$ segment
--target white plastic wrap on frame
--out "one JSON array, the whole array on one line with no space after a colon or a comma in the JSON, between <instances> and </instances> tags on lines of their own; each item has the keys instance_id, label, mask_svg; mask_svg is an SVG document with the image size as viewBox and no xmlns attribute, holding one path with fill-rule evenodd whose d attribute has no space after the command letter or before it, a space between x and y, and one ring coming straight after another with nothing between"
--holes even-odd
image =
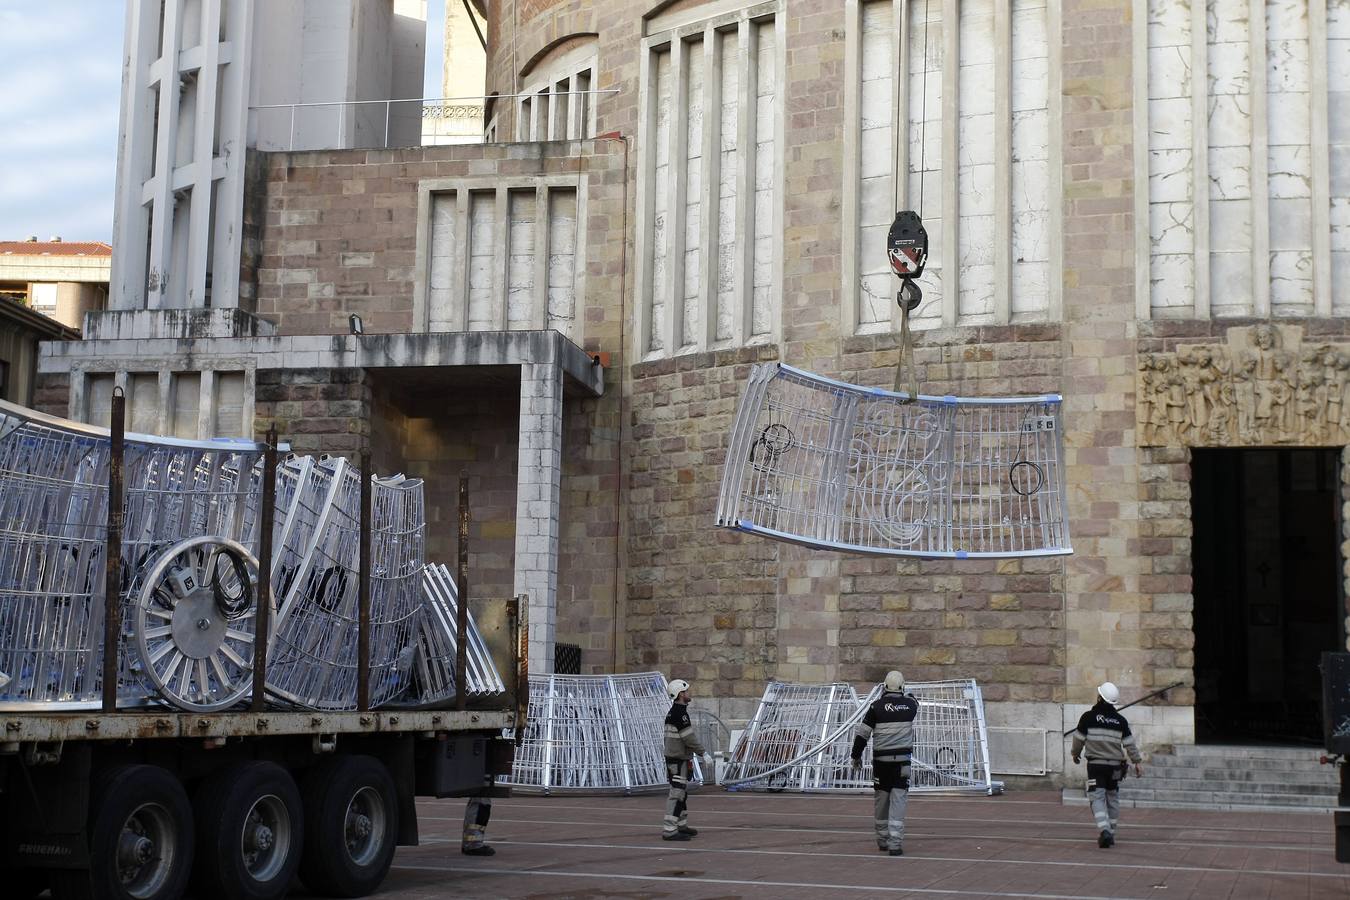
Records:
<instances>
[{"instance_id":1,"label":"white plastic wrap on frame","mask_svg":"<svg viewBox=\"0 0 1350 900\"><path fill-rule=\"evenodd\" d=\"M921 395L912 403L902 394L840 382L777 363L753 366L734 421L717 510L717 524L754 534L823 549L874 555L963 558L1060 555L1071 553L1065 500L1060 396L972 399Z\"/></svg>"}]
</instances>

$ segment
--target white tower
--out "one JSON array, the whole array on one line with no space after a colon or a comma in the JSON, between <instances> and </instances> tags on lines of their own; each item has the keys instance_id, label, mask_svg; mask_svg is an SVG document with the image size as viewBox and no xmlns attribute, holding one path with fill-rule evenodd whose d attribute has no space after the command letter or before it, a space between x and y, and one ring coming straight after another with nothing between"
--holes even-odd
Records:
<instances>
[{"instance_id":1,"label":"white tower","mask_svg":"<svg viewBox=\"0 0 1350 900\"><path fill-rule=\"evenodd\" d=\"M415 101L388 105L378 101L421 97L427 0L127 0L110 310L240 308L239 280L246 149L303 149L420 144L421 109ZM297 104L293 109L258 110L250 122L250 106Z\"/></svg>"}]
</instances>

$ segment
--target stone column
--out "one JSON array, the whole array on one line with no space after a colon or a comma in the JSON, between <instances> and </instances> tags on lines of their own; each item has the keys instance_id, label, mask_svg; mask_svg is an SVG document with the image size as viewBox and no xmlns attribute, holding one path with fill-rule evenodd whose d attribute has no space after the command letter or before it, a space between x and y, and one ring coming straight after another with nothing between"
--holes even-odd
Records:
<instances>
[{"instance_id":1,"label":"stone column","mask_svg":"<svg viewBox=\"0 0 1350 900\"><path fill-rule=\"evenodd\" d=\"M1144 15L1142 7L1117 0L1067 0L1062 18L1063 104L1065 419L1071 423L1073 440L1066 444L1066 478L1075 554L1065 562L1067 685L1066 727L1093 698L1095 685L1109 678L1128 701L1169 682L1176 670L1159 666L1150 630L1156 620L1155 597L1189 594L1190 575L1156 570L1150 559L1140 557L1141 540L1153 537L1152 505L1142 502L1141 467L1145 462L1137 448L1134 411L1137 327L1135 253L1148 253L1148 243L1135 244L1134 194L1149 187L1134 180L1134 80L1147 76L1136 68L1134 15ZM1129 716L1145 743L1193 741L1188 691L1169 697L1175 708L1136 707Z\"/></svg>"},{"instance_id":2,"label":"stone column","mask_svg":"<svg viewBox=\"0 0 1350 900\"><path fill-rule=\"evenodd\" d=\"M514 590L529 595L529 672L548 675L554 671L561 466L562 380L559 366L551 362L522 364L521 371Z\"/></svg>"}]
</instances>

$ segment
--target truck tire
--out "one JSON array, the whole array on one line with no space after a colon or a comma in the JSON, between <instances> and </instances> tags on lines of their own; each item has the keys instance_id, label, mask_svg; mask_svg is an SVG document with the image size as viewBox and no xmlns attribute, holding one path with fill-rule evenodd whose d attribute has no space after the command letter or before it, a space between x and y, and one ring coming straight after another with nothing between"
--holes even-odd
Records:
<instances>
[{"instance_id":1,"label":"truck tire","mask_svg":"<svg viewBox=\"0 0 1350 900\"><path fill-rule=\"evenodd\" d=\"M363 897L378 888L392 863L398 831L398 808L394 782L386 767L372 756L338 756L311 769L302 780L301 792L307 826L299 878L314 894L336 897Z\"/></svg>"},{"instance_id":2,"label":"truck tire","mask_svg":"<svg viewBox=\"0 0 1350 900\"><path fill-rule=\"evenodd\" d=\"M257 761L234 766L205 779L194 797L196 832L196 865L193 876L193 895L227 900L274 900L285 895L299 867L303 844L304 821L300 793L291 775L276 763Z\"/></svg>"},{"instance_id":3,"label":"truck tire","mask_svg":"<svg viewBox=\"0 0 1350 900\"><path fill-rule=\"evenodd\" d=\"M164 769L153 765L127 765L108 770L98 781L91 802L88 838L91 860L90 870L52 870L53 896L67 900L174 900L183 896L192 867L194 827L190 804L180 781Z\"/></svg>"}]
</instances>

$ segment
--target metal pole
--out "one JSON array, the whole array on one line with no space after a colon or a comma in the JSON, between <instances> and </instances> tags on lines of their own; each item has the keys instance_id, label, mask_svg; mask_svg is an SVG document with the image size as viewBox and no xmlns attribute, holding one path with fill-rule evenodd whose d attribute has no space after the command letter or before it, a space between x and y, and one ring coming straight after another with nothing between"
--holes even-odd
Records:
<instances>
[{"instance_id":1,"label":"metal pole","mask_svg":"<svg viewBox=\"0 0 1350 900\"><path fill-rule=\"evenodd\" d=\"M458 600L456 622L456 658L455 662L456 696L455 709L462 710L466 709L467 695L466 685L467 669L468 590L468 549L470 514L469 502L468 471L461 471L459 479L459 519L457 587Z\"/></svg>"},{"instance_id":2,"label":"metal pole","mask_svg":"<svg viewBox=\"0 0 1350 900\"><path fill-rule=\"evenodd\" d=\"M291 104L290 111L290 138L288 150L293 151L294 149L295 127L295 122L296 106Z\"/></svg>"},{"instance_id":3,"label":"metal pole","mask_svg":"<svg viewBox=\"0 0 1350 900\"><path fill-rule=\"evenodd\" d=\"M386 111L384 129L384 138L383 149L388 149L389 145L389 140L390 118L392 100L385 100Z\"/></svg>"},{"instance_id":4,"label":"metal pole","mask_svg":"<svg viewBox=\"0 0 1350 900\"><path fill-rule=\"evenodd\" d=\"M251 708L255 712L263 712L265 705L266 667L272 598L271 577L277 458L275 426L270 426L266 434L263 462L262 486L259 515L260 527L258 546L259 569L256 596L252 700Z\"/></svg>"},{"instance_id":5,"label":"metal pole","mask_svg":"<svg viewBox=\"0 0 1350 900\"><path fill-rule=\"evenodd\" d=\"M121 549L124 513L123 476L125 421L125 397L122 388L115 386L111 401L109 476L107 510L106 558L102 684L102 712L109 713L116 712L118 680L118 647L120 635Z\"/></svg>"},{"instance_id":6,"label":"metal pole","mask_svg":"<svg viewBox=\"0 0 1350 900\"><path fill-rule=\"evenodd\" d=\"M517 613L516 620L516 654L517 658L516 681L517 714L516 745L521 746L528 721L529 701L530 696L528 638L529 616L528 609L529 597L523 594L515 599Z\"/></svg>"},{"instance_id":7,"label":"metal pole","mask_svg":"<svg viewBox=\"0 0 1350 900\"><path fill-rule=\"evenodd\" d=\"M369 711L370 647L370 572L372 503L370 451L365 448L360 455L361 505L359 524L359 584L358 603L359 607L358 642L358 693L357 702L359 711Z\"/></svg>"},{"instance_id":8,"label":"metal pole","mask_svg":"<svg viewBox=\"0 0 1350 900\"><path fill-rule=\"evenodd\" d=\"M340 149L344 148L344 126L345 104L339 104L338 129L336 146Z\"/></svg>"}]
</instances>

